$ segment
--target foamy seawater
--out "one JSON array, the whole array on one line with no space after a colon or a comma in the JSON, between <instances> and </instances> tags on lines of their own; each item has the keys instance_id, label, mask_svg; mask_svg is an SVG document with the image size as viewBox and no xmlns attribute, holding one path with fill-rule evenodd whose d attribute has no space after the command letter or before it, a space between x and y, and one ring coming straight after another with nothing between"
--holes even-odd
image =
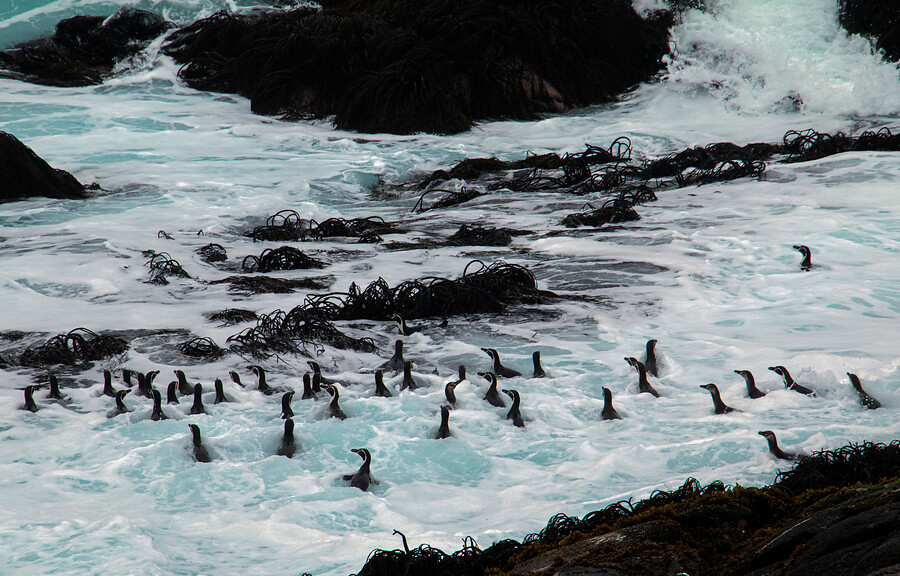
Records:
<instances>
[{"instance_id":1,"label":"foamy seawater","mask_svg":"<svg viewBox=\"0 0 900 576\"><path fill-rule=\"evenodd\" d=\"M481 545L538 531L557 511L579 516L617 501L679 486L689 477L750 485L768 484L785 465L771 458L757 430L775 430L782 445L808 452L864 440L888 442L899 437L900 159L896 153L850 153L798 164L769 164L762 178L660 191L658 201L637 208L642 220L604 231L564 229L560 220L595 199L554 194L491 194L443 211L412 214L416 193L374 200L371 186L454 164L463 157L580 151L586 143L608 146L618 135L631 137L636 155L650 158L709 142L778 141L789 128L858 133L883 126L900 129L900 74L837 26L834 3L821 0L793 4L723 0L710 13L688 12L674 32L675 55L661 81L640 87L624 101L534 122L486 122L465 134L447 137L367 135L336 131L326 121L295 124L250 114L247 100L230 95L199 93L178 84L175 66L151 48L137 66L100 86L61 90L0 79L0 129L13 133L49 162L105 189L87 201L33 200L0 205L0 296L3 332L23 331L29 343L82 326L95 331L138 330L126 357L60 375L69 404L48 402L46 389L37 391L38 413L22 411L24 385L47 379L44 370L4 369L0 386L0 549L15 574L347 574L359 570L371 549L400 547L394 528L407 534L411 547L425 542L452 552L470 535ZM191 335L209 337L220 344L247 325L225 327L206 321L209 312L236 307L267 313L301 304L306 294L243 296L211 282L235 274L243 257L284 243L251 242L243 233L285 207L307 218L381 216L409 230L385 240L443 239L465 222L530 230L506 248L444 247L399 251L337 239L296 246L329 263L323 270L274 273L285 278L320 278L335 292L383 278L390 284L427 276L458 277L471 259L527 264L543 288L567 297L551 305L514 307L506 314L416 321L426 329L404 339L420 390L399 392L400 375L385 378L394 398L375 398L372 371L391 355L395 325L368 321L339 323L349 334L374 338L379 355L326 350L318 359L327 375L339 381L345 421L327 418L325 401L293 400L299 449L293 460L274 455L282 432L278 400L229 382L229 369L253 387L247 360L231 354L214 363L193 364L171 349ZM170 420L150 422L150 401L128 395L129 414L108 418L113 402L100 394L103 369L160 370L156 388L164 388L179 367L204 386L208 415L188 416L189 398L162 408ZM115 2L22 2L0 13L0 46L33 37L68 15L109 11ZM523 431L481 399L488 385L474 373L490 368L482 347L498 348L505 364L530 374L532 352L539 349L550 378L501 380L522 394ZM662 398L637 393L636 375L622 357L641 356L647 339L658 338L663 372L650 380ZM150 285L145 249L171 253L193 278ZM273 386L301 390L306 357L263 361ZM457 387L449 440L435 440L444 390L462 363L471 377ZM232 3L138 2L182 23ZM340 479L358 468L357 446L371 449L376 486L363 493ZM199 465L191 458L188 422L199 425L214 462ZM865 411L847 382L847 371L855 372L884 409ZM788 392L768 366L784 365L819 397ZM716 417L708 393L698 387L712 381L739 413ZM228 249L227 266L208 265L194 251L212 241ZM751 369L766 397L751 402L735 369ZM601 422L602 387L611 388L622 421ZM815 268L802 273L793 243L812 246ZM212 382L222 377L230 403L213 405ZM798 95L804 106L786 105L788 94ZM4 351L18 344L3 337Z\"/></svg>"}]
</instances>

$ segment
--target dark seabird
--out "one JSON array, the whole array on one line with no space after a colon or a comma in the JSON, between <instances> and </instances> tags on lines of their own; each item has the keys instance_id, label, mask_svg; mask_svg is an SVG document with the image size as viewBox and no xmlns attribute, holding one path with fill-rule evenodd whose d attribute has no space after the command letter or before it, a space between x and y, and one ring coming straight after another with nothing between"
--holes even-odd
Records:
<instances>
[{"instance_id":1,"label":"dark seabird","mask_svg":"<svg viewBox=\"0 0 900 576\"><path fill-rule=\"evenodd\" d=\"M403 353L403 340L395 340L395 351L391 359L384 363L380 368L384 370L390 370L396 373L402 371L405 364Z\"/></svg>"},{"instance_id":2,"label":"dark seabird","mask_svg":"<svg viewBox=\"0 0 900 576\"><path fill-rule=\"evenodd\" d=\"M350 482L350 486L358 488L363 491L367 491L369 486L372 481L370 472L371 456L370 452L364 448L350 450L363 458L363 463L358 471L352 475L345 475L344 479Z\"/></svg>"},{"instance_id":3,"label":"dark seabird","mask_svg":"<svg viewBox=\"0 0 900 576\"><path fill-rule=\"evenodd\" d=\"M309 373L305 373L303 376L303 392L301 398L302 400L311 399L317 399L316 393L312 391L311 380Z\"/></svg>"},{"instance_id":4,"label":"dark seabird","mask_svg":"<svg viewBox=\"0 0 900 576\"><path fill-rule=\"evenodd\" d=\"M177 389L177 382L173 381L169 383L167 390L167 404L179 404Z\"/></svg>"},{"instance_id":5,"label":"dark seabird","mask_svg":"<svg viewBox=\"0 0 900 576\"><path fill-rule=\"evenodd\" d=\"M183 396L188 396L193 394L193 386L188 382L184 372L181 370L173 370L177 378L179 394Z\"/></svg>"},{"instance_id":6,"label":"dark seabird","mask_svg":"<svg viewBox=\"0 0 900 576\"><path fill-rule=\"evenodd\" d=\"M33 398L33 394L35 390L39 388L39 386L29 385L24 388L24 395L25 403L22 409L29 411L33 413L38 411L39 409Z\"/></svg>"},{"instance_id":7,"label":"dark seabird","mask_svg":"<svg viewBox=\"0 0 900 576\"><path fill-rule=\"evenodd\" d=\"M203 404L202 399L202 386L199 382L194 385L194 391L193 393L194 397L192 406L189 412L192 415L201 414L205 414L207 413Z\"/></svg>"},{"instance_id":8,"label":"dark seabird","mask_svg":"<svg viewBox=\"0 0 900 576\"><path fill-rule=\"evenodd\" d=\"M154 388L151 392L153 399L153 407L151 415L150 420L154 421L167 420L168 418L162 410L162 398L160 392L155 389Z\"/></svg>"},{"instance_id":9,"label":"dark seabird","mask_svg":"<svg viewBox=\"0 0 900 576\"><path fill-rule=\"evenodd\" d=\"M498 351L492 348L480 348L492 358L493 363L492 372L498 377L510 378L514 377L521 376L521 373L515 370L503 366L501 363Z\"/></svg>"},{"instance_id":10,"label":"dark seabird","mask_svg":"<svg viewBox=\"0 0 900 576\"><path fill-rule=\"evenodd\" d=\"M104 385L103 389L102 394L111 397L116 397L116 391L112 385L112 373L108 370L103 370L104 380Z\"/></svg>"},{"instance_id":11,"label":"dark seabird","mask_svg":"<svg viewBox=\"0 0 900 576\"><path fill-rule=\"evenodd\" d=\"M192 451L195 461L200 462L211 462L211 458L206 448L202 443L200 429L196 424L188 424L192 434L192 439L193 447Z\"/></svg>"},{"instance_id":12,"label":"dark seabird","mask_svg":"<svg viewBox=\"0 0 900 576\"><path fill-rule=\"evenodd\" d=\"M229 373L231 380L239 386L243 388L245 386L241 381L240 375L235 371L230 371Z\"/></svg>"},{"instance_id":13,"label":"dark seabird","mask_svg":"<svg viewBox=\"0 0 900 576\"><path fill-rule=\"evenodd\" d=\"M497 387L498 383L495 375L491 372L480 372L479 375L483 376L489 383L489 387L484 397L484 400L488 401L491 405L502 408L506 407L505 402L499 392Z\"/></svg>"},{"instance_id":14,"label":"dark seabird","mask_svg":"<svg viewBox=\"0 0 900 576\"><path fill-rule=\"evenodd\" d=\"M291 405L291 401L294 394L293 390L283 394L282 399L282 404L281 419L287 420L293 418L294 414Z\"/></svg>"},{"instance_id":15,"label":"dark seabird","mask_svg":"<svg viewBox=\"0 0 900 576\"><path fill-rule=\"evenodd\" d=\"M848 376L852 385L859 395L862 405L869 409L875 409L879 408L883 405L876 399L863 390L859 377L855 374L847 372Z\"/></svg>"},{"instance_id":16,"label":"dark seabird","mask_svg":"<svg viewBox=\"0 0 900 576\"><path fill-rule=\"evenodd\" d=\"M62 401L66 399L60 392L58 379L55 375L51 374L49 376L49 382L50 390L47 397L50 399L58 400Z\"/></svg>"},{"instance_id":17,"label":"dark seabird","mask_svg":"<svg viewBox=\"0 0 900 576\"><path fill-rule=\"evenodd\" d=\"M646 344L646 349L644 363L647 373L655 377L659 377L659 372L657 359L655 349L657 343L657 339L649 339Z\"/></svg>"},{"instance_id":18,"label":"dark seabird","mask_svg":"<svg viewBox=\"0 0 900 576\"><path fill-rule=\"evenodd\" d=\"M109 417L114 417L124 413L131 412L124 403L124 397L132 391L129 389L124 389L116 392L115 400L116 404L116 408L109 415Z\"/></svg>"},{"instance_id":19,"label":"dark seabird","mask_svg":"<svg viewBox=\"0 0 900 576\"><path fill-rule=\"evenodd\" d=\"M276 454L290 458L292 458L296 451L296 447L294 435L294 423L293 419L289 418L284 421L284 431L282 439Z\"/></svg>"},{"instance_id":20,"label":"dark seabird","mask_svg":"<svg viewBox=\"0 0 900 576\"><path fill-rule=\"evenodd\" d=\"M512 419L515 426L520 427L524 427L525 425L520 412L520 396L518 391L507 389L501 390L512 399L512 405L505 419Z\"/></svg>"},{"instance_id":21,"label":"dark seabird","mask_svg":"<svg viewBox=\"0 0 900 576\"><path fill-rule=\"evenodd\" d=\"M269 386L266 381L266 372L260 365L253 365L248 368L257 376L257 387L259 391L267 395L273 394L279 391L279 390Z\"/></svg>"},{"instance_id":22,"label":"dark seabird","mask_svg":"<svg viewBox=\"0 0 900 576\"><path fill-rule=\"evenodd\" d=\"M812 268L811 259L811 251L809 247L804 245L793 245L793 249L797 250L803 255L803 259L800 265L802 271L808 271Z\"/></svg>"},{"instance_id":23,"label":"dark seabird","mask_svg":"<svg viewBox=\"0 0 900 576\"><path fill-rule=\"evenodd\" d=\"M455 389L458 384L455 382L448 382L445 386L445 396L446 400L450 403L451 407L455 407L457 400L455 393Z\"/></svg>"},{"instance_id":24,"label":"dark seabird","mask_svg":"<svg viewBox=\"0 0 900 576\"><path fill-rule=\"evenodd\" d=\"M766 393L759 390L756 385L754 377L750 371L746 370L734 370L735 373L743 377L746 383L748 395L751 399L757 399L766 395Z\"/></svg>"},{"instance_id":25,"label":"dark seabird","mask_svg":"<svg viewBox=\"0 0 900 576\"><path fill-rule=\"evenodd\" d=\"M157 370L150 371L143 375L138 372L138 379L139 383L138 388L139 395L152 399L153 382L160 372Z\"/></svg>"},{"instance_id":26,"label":"dark seabird","mask_svg":"<svg viewBox=\"0 0 900 576\"><path fill-rule=\"evenodd\" d=\"M317 362L309 360L307 363L313 371L314 375L318 374L319 378L320 384L332 384L336 382L327 378L322 375L320 366Z\"/></svg>"},{"instance_id":27,"label":"dark seabird","mask_svg":"<svg viewBox=\"0 0 900 576\"><path fill-rule=\"evenodd\" d=\"M121 371L123 380L125 384L128 388L133 388L134 384L132 380L132 377L134 373L132 370L123 368Z\"/></svg>"},{"instance_id":28,"label":"dark seabird","mask_svg":"<svg viewBox=\"0 0 900 576\"><path fill-rule=\"evenodd\" d=\"M311 383L311 388L314 395L317 396L322 390L322 384L327 384L324 380L320 373L314 372L312 376ZM331 380L327 383L333 384L336 382Z\"/></svg>"},{"instance_id":29,"label":"dark seabird","mask_svg":"<svg viewBox=\"0 0 900 576\"><path fill-rule=\"evenodd\" d=\"M638 384L640 393L648 393L658 398L660 395L650 384L647 378L646 368L644 364L633 357L625 357L625 361L638 370L639 378Z\"/></svg>"},{"instance_id":30,"label":"dark seabird","mask_svg":"<svg viewBox=\"0 0 900 576\"><path fill-rule=\"evenodd\" d=\"M391 319L395 320L397 324L398 328L400 334L404 336L408 336L413 334L422 330L423 326L411 326L407 324L405 319L399 314L394 313L391 317Z\"/></svg>"},{"instance_id":31,"label":"dark seabird","mask_svg":"<svg viewBox=\"0 0 900 576\"><path fill-rule=\"evenodd\" d=\"M223 383L221 379L216 378L214 383L215 391L215 397L214 404L218 404L227 402L231 401L225 396Z\"/></svg>"},{"instance_id":32,"label":"dark seabird","mask_svg":"<svg viewBox=\"0 0 900 576\"><path fill-rule=\"evenodd\" d=\"M801 456L798 454L783 451L778 445L776 436L773 431L766 430L764 431L759 431L758 434L766 439L771 453L777 458L792 461L798 460Z\"/></svg>"},{"instance_id":33,"label":"dark seabird","mask_svg":"<svg viewBox=\"0 0 900 576\"><path fill-rule=\"evenodd\" d=\"M449 427L449 420L450 408L445 405L441 405L441 423L438 431L436 435L436 439L442 439L450 437L451 433Z\"/></svg>"},{"instance_id":34,"label":"dark seabird","mask_svg":"<svg viewBox=\"0 0 900 576\"><path fill-rule=\"evenodd\" d=\"M603 420L610 420L621 419L621 417L614 408L612 402L612 392L607 388L603 386L604 406L601 414Z\"/></svg>"},{"instance_id":35,"label":"dark seabird","mask_svg":"<svg viewBox=\"0 0 900 576\"><path fill-rule=\"evenodd\" d=\"M412 375L412 368L413 364L412 361L406 361L404 367L404 375L403 380L401 384L400 390L408 389L412 391L412 390L416 390L418 386Z\"/></svg>"},{"instance_id":36,"label":"dark seabird","mask_svg":"<svg viewBox=\"0 0 900 576\"><path fill-rule=\"evenodd\" d=\"M338 418L342 420L347 418L346 414L342 410L339 405L339 392L335 385L326 385L322 387L331 394L331 398L328 409L330 417Z\"/></svg>"},{"instance_id":37,"label":"dark seabird","mask_svg":"<svg viewBox=\"0 0 900 576\"><path fill-rule=\"evenodd\" d=\"M534 369L532 378L543 378L547 377L547 376L541 364L540 351L535 351L532 356Z\"/></svg>"},{"instance_id":38,"label":"dark seabird","mask_svg":"<svg viewBox=\"0 0 900 576\"><path fill-rule=\"evenodd\" d=\"M715 408L715 414L725 414L740 411L728 406L722 401L718 387L714 384L710 383L699 386L710 392Z\"/></svg>"},{"instance_id":39,"label":"dark seabird","mask_svg":"<svg viewBox=\"0 0 900 576\"><path fill-rule=\"evenodd\" d=\"M801 385L795 381L784 366L776 366L767 368L783 377L785 388L810 396L816 396L816 394L813 390Z\"/></svg>"},{"instance_id":40,"label":"dark seabird","mask_svg":"<svg viewBox=\"0 0 900 576\"><path fill-rule=\"evenodd\" d=\"M375 373L375 396L382 397L392 397L392 393L385 385L383 379L383 371L378 369Z\"/></svg>"}]
</instances>

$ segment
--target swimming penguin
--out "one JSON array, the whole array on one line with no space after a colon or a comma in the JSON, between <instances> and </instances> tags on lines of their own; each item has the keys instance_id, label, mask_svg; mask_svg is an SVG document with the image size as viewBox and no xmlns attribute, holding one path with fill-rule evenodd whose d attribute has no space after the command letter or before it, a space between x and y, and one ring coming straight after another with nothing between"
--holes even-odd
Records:
<instances>
[{"instance_id":1,"label":"swimming penguin","mask_svg":"<svg viewBox=\"0 0 900 576\"><path fill-rule=\"evenodd\" d=\"M29 411L33 413L37 412L39 409L33 398L33 394L35 390L39 388L39 386L29 385L24 388L24 393L25 403L22 409Z\"/></svg>"},{"instance_id":2,"label":"swimming penguin","mask_svg":"<svg viewBox=\"0 0 900 576\"><path fill-rule=\"evenodd\" d=\"M458 376L459 376L457 380L453 381L453 383L458 385L467 379L466 371L466 367L463 365L458 365Z\"/></svg>"},{"instance_id":3,"label":"swimming penguin","mask_svg":"<svg viewBox=\"0 0 900 576\"><path fill-rule=\"evenodd\" d=\"M151 392L153 399L153 407L151 415L149 420L156 421L167 420L168 418L162 410L162 400L160 392L155 389L154 388Z\"/></svg>"},{"instance_id":4,"label":"swimming penguin","mask_svg":"<svg viewBox=\"0 0 900 576\"><path fill-rule=\"evenodd\" d=\"M375 396L382 397L392 397L392 393L385 385L383 379L383 371L378 369L375 373Z\"/></svg>"},{"instance_id":5,"label":"swimming penguin","mask_svg":"<svg viewBox=\"0 0 900 576\"><path fill-rule=\"evenodd\" d=\"M132 380L132 377L134 373L132 370L123 368L121 372L122 374L122 378L125 384L129 388L133 388L134 384Z\"/></svg>"},{"instance_id":6,"label":"swimming penguin","mask_svg":"<svg viewBox=\"0 0 900 576\"><path fill-rule=\"evenodd\" d=\"M194 385L194 397L192 406L189 412L192 415L201 414L205 414L207 413L203 404L202 399L202 386L199 382Z\"/></svg>"},{"instance_id":7,"label":"swimming penguin","mask_svg":"<svg viewBox=\"0 0 900 576\"><path fill-rule=\"evenodd\" d=\"M659 372L655 348L657 341L656 339L651 339L646 342L646 347L644 363L647 372L655 377L659 377Z\"/></svg>"},{"instance_id":8,"label":"swimming penguin","mask_svg":"<svg viewBox=\"0 0 900 576\"><path fill-rule=\"evenodd\" d=\"M514 377L521 376L521 373L515 370L503 366L501 363L498 351L492 348L480 348L492 358L493 363L492 372L498 377L510 378Z\"/></svg>"},{"instance_id":9,"label":"swimming penguin","mask_svg":"<svg viewBox=\"0 0 900 576\"><path fill-rule=\"evenodd\" d=\"M311 387L313 394L317 397L322 390L322 384L326 384L322 377L320 373L313 372L312 379ZM332 384L337 383L334 381L328 381Z\"/></svg>"},{"instance_id":10,"label":"swimming penguin","mask_svg":"<svg viewBox=\"0 0 900 576\"><path fill-rule=\"evenodd\" d=\"M650 384L647 378L646 368L644 364L633 357L626 357L625 360L638 371L639 379L638 384L640 393L648 393L658 398L660 395Z\"/></svg>"},{"instance_id":11,"label":"swimming penguin","mask_svg":"<svg viewBox=\"0 0 900 576\"><path fill-rule=\"evenodd\" d=\"M150 371L145 374L137 373L138 377L138 395L152 399L153 381L160 371Z\"/></svg>"},{"instance_id":12,"label":"swimming penguin","mask_svg":"<svg viewBox=\"0 0 900 576\"><path fill-rule=\"evenodd\" d=\"M131 411L126 407L124 401L124 397L132 391L129 389L124 389L116 392L115 400L116 404L115 408L109 415L110 418L126 413Z\"/></svg>"},{"instance_id":13,"label":"swimming penguin","mask_svg":"<svg viewBox=\"0 0 900 576\"><path fill-rule=\"evenodd\" d=\"M715 408L715 414L725 414L733 412L738 412L739 410L728 406L722 401L718 387L714 384L710 383L699 386L710 392Z\"/></svg>"},{"instance_id":14,"label":"swimming penguin","mask_svg":"<svg viewBox=\"0 0 900 576\"><path fill-rule=\"evenodd\" d=\"M770 452L777 458L792 461L798 460L801 456L798 454L783 451L777 444L777 439L773 431L766 430L764 431L759 431L758 434L766 438Z\"/></svg>"},{"instance_id":15,"label":"swimming penguin","mask_svg":"<svg viewBox=\"0 0 900 576\"><path fill-rule=\"evenodd\" d=\"M451 406L451 408L456 406L457 399L455 393L455 389L458 384L454 382L448 382L445 386L445 397L447 401Z\"/></svg>"},{"instance_id":16,"label":"swimming penguin","mask_svg":"<svg viewBox=\"0 0 900 576\"><path fill-rule=\"evenodd\" d=\"M67 399L60 392L58 379L55 375L51 374L49 376L49 382L50 390L47 397L49 399L59 400L62 401Z\"/></svg>"},{"instance_id":17,"label":"swimming penguin","mask_svg":"<svg viewBox=\"0 0 900 576\"><path fill-rule=\"evenodd\" d=\"M294 421L290 418L286 418L284 424L284 433L280 444L276 454L290 458L292 458L295 453L296 449L294 434Z\"/></svg>"},{"instance_id":18,"label":"swimming penguin","mask_svg":"<svg viewBox=\"0 0 900 576\"><path fill-rule=\"evenodd\" d=\"M229 374L232 381L242 388L246 387L245 386L242 382L239 374L235 371L230 371Z\"/></svg>"},{"instance_id":19,"label":"swimming penguin","mask_svg":"<svg viewBox=\"0 0 900 576\"><path fill-rule=\"evenodd\" d=\"M342 420L347 418L346 414L342 410L339 405L339 392L335 385L326 385L322 387L331 394L331 400L328 408L330 417L338 418Z\"/></svg>"},{"instance_id":20,"label":"swimming penguin","mask_svg":"<svg viewBox=\"0 0 900 576\"><path fill-rule=\"evenodd\" d=\"M541 364L540 351L535 351L532 356L534 369L532 378L546 378L547 376Z\"/></svg>"},{"instance_id":21,"label":"swimming penguin","mask_svg":"<svg viewBox=\"0 0 900 576\"><path fill-rule=\"evenodd\" d=\"M352 475L345 475L344 479L350 482L350 486L358 488L363 491L367 491L369 486L372 481L370 469L371 461L371 453L364 448L350 450L363 458L363 463L357 472Z\"/></svg>"},{"instance_id":22,"label":"swimming penguin","mask_svg":"<svg viewBox=\"0 0 900 576\"><path fill-rule=\"evenodd\" d=\"M515 426L520 427L524 427L525 425L520 412L520 396L518 391L507 389L501 390L512 399L512 405L505 419L512 419Z\"/></svg>"},{"instance_id":23,"label":"swimming penguin","mask_svg":"<svg viewBox=\"0 0 900 576\"><path fill-rule=\"evenodd\" d=\"M173 381L169 383L167 390L167 404L179 404L177 389L177 382Z\"/></svg>"},{"instance_id":24,"label":"swimming penguin","mask_svg":"<svg viewBox=\"0 0 900 576\"><path fill-rule=\"evenodd\" d=\"M291 401L294 394L293 390L283 394L282 399L282 404L281 419L287 420L293 418L294 414L291 405Z\"/></svg>"},{"instance_id":25,"label":"swimming penguin","mask_svg":"<svg viewBox=\"0 0 900 576\"><path fill-rule=\"evenodd\" d=\"M612 405L612 392L607 388L603 386L604 406L601 415L603 420L610 420L621 419L621 417Z\"/></svg>"},{"instance_id":26,"label":"swimming penguin","mask_svg":"<svg viewBox=\"0 0 900 576\"><path fill-rule=\"evenodd\" d=\"M202 443L200 429L196 424L188 424L192 434L192 442L193 446L192 451L195 461L207 463L211 462L211 458L206 447Z\"/></svg>"},{"instance_id":27,"label":"swimming penguin","mask_svg":"<svg viewBox=\"0 0 900 576\"><path fill-rule=\"evenodd\" d=\"M108 370L103 370L104 380L104 385L103 389L102 394L111 397L116 397L116 391L112 385L112 373Z\"/></svg>"},{"instance_id":28,"label":"swimming penguin","mask_svg":"<svg viewBox=\"0 0 900 576\"><path fill-rule=\"evenodd\" d=\"M317 399L316 395L313 391L311 385L311 379L309 373L305 373L303 376L303 392L301 398L302 400L311 399Z\"/></svg>"},{"instance_id":29,"label":"swimming penguin","mask_svg":"<svg viewBox=\"0 0 900 576\"><path fill-rule=\"evenodd\" d=\"M221 379L216 378L214 383L215 391L215 397L214 404L218 404L227 402L231 401L225 396L223 383Z\"/></svg>"},{"instance_id":30,"label":"swimming penguin","mask_svg":"<svg viewBox=\"0 0 900 576\"><path fill-rule=\"evenodd\" d=\"M766 395L766 393L761 391L756 387L755 380L751 372L747 370L734 370L735 373L743 377L746 383L748 395L751 399L757 399Z\"/></svg>"},{"instance_id":31,"label":"swimming penguin","mask_svg":"<svg viewBox=\"0 0 900 576\"><path fill-rule=\"evenodd\" d=\"M444 439L450 437L451 433L449 427L449 420L450 408L445 405L441 405L441 423L438 431L435 438L438 439Z\"/></svg>"},{"instance_id":32,"label":"swimming penguin","mask_svg":"<svg viewBox=\"0 0 900 576\"><path fill-rule=\"evenodd\" d=\"M405 319L399 314L394 313L396 314L392 314L391 319L395 320L397 324L398 328L400 334L404 336L408 336L413 334L422 330L423 326L416 326L414 327L407 324Z\"/></svg>"},{"instance_id":33,"label":"swimming penguin","mask_svg":"<svg viewBox=\"0 0 900 576\"><path fill-rule=\"evenodd\" d=\"M802 271L808 271L812 268L811 259L811 251L809 247L804 245L793 245L793 249L797 250L803 255L803 259L800 265Z\"/></svg>"},{"instance_id":34,"label":"swimming penguin","mask_svg":"<svg viewBox=\"0 0 900 576\"><path fill-rule=\"evenodd\" d=\"M859 395L862 405L869 409L876 409L881 407L882 405L879 401L871 396L863 390L859 377L855 374L847 372L848 376L852 385Z\"/></svg>"},{"instance_id":35,"label":"swimming penguin","mask_svg":"<svg viewBox=\"0 0 900 576\"><path fill-rule=\"evenodd\" d=\"M320 366L317 362L309 360L307 363L313 371L314 376L317 374L319 377L320 384L332 384L336 382L327 378L322 375Z\"/></svg>"},{"instance_id":36,"label":"swimming penguin","mask_svg":"<svg viewBox=\"0 0 900 576\"><path fill-rule=\"evenodd\" d=\"M490 372L480 372L479 375L483 376L489 383L489 387L484 397L484 400L488 401L491 405L502 408L507 407L497 388L498 383L495 375Z\"/></svg>"},{"instance_id":37,"label":"swimming penguin","mask_svg":"<svg viewBox=\"0 0 900 576\"><path fill-rule=\"evenodd\" d=\"M400 390L408 389L412 391L412 390L416 390L418 386L412 375L412 371L413 361L406 361L404 365L404 375L403 380L401 384Z\"/></svg>"},{"instance_id":38,"label":"swimming penguin","mask_svg":"<svg viewBox=\"0 0 900 576\"><path fill-rule=\"evenodd\" d=\"M248 368L257 376L257 387L259 391L267 395L273 394L279 391L269 386L266 381L266 372L260 365L253 365Z\"/></svg>"},{"instance_id":39,"label":"swimming penguin","mask_svg":"<svg viewBox=\"0 0 900 576\"><path fill-rule=\"evenodd\" d=\"M792 377L784 366L775 366L767 368L783 377L785 388L810 396L815 397L816 393L812 390L795 382Z\"/></svg>"},{"instance_id":40,"label":"swimming penguin","mask_svg":"<svg viewBox=\"0 0 900 576\"><path fill-rule=\"evenodd\" d=\"M183 396L188 396L193 394L193 386L188 382L184 372L176 369L174 372L177 378L179 394Z\"/></svg>"},{"instance_id":41,"label":"swimming penguin","mask_svg":"<svg viewBox=\"0 0 900 576\"><path fill-rule=\"evenodd\" d=\"M403 355L403 340L395 340L395 352L391 359L384 363L380 368L384 370L390 370L396 373L402 371L405 364L405 361Z\"/></svg>"}]
</instances>

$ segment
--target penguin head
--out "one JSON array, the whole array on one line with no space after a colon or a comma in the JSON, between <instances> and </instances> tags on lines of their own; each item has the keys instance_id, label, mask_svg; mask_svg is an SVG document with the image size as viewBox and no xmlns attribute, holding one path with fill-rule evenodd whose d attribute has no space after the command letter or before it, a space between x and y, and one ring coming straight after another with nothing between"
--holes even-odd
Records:
<instances>
[{"instance_id":1,"label":"penguin head","mask_svg":"<svg viewBox=\"0 0 900 576\"><path fill-rule=\"evenodd\" d=\"M758 434L759 435L771 440L775 440L775 436L774 432L767 430L763 430L765 431L759 431Z\"/></svg>"}]
</instances>

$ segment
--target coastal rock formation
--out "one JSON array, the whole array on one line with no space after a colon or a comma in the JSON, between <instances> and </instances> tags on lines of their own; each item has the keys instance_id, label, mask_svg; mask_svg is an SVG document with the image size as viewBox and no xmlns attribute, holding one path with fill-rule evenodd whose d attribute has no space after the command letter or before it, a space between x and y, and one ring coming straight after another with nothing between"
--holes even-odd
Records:
<instances>
[{"instance_id":1,"label":"coastal rock formation","mask_svg":"<svg viewBox=\"0 0 900 576\"><path fill-rule=\"evenodd\" d=\"M841 24L848 32L873 38L876 49L882 51L887 59L895 62L900 60L900 4L894 0L839 0L839 19Z\"/></svg>"},{"instance_id":2,"label":"coastal rock formation","mask_svg":"<svg viewBox=\"0 0 900 576\"><path fill-rule=\"evenodd\" d=\"M36 197L65 198L83 198L87 195L84 186L68 172L53 168L13 135L5 132L0 132L0 202Z\"/></svg>"}]
</instances>

